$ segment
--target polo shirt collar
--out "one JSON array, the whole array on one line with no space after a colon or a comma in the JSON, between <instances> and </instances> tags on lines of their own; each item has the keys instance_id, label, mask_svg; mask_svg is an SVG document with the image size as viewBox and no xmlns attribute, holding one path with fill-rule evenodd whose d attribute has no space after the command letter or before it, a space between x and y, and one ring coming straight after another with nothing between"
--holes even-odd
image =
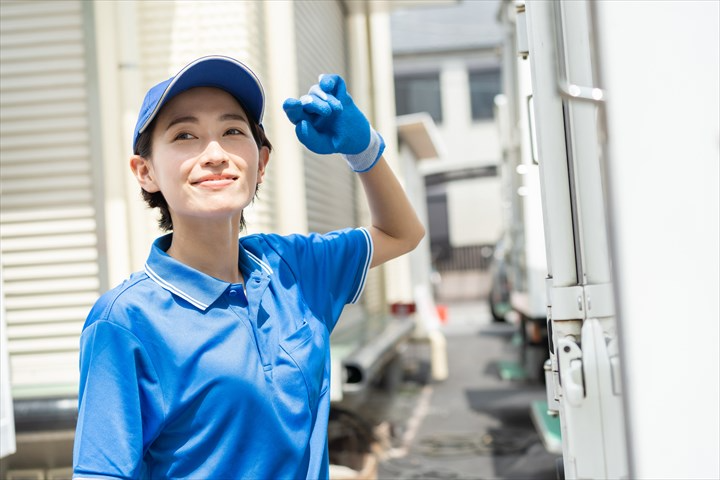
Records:
<instances>
[{"instance_id":1,"label":"polo shirt collar","mask_svg":"<svg viewBox=\"0 0 720 480\"><path fill-rule=\"evenodd\" d=\"M231 284L196 270L178 261L166 253L171 244L172 238L172 232L155 240L144 268L146 274L161 287L186 301L202 311L206 311L228 288ZM239 267L246 280L255 275L266 277L273 272L268 265L250 252L246 252L238 241L239 255Z\"/></svg>"}]
</instances>

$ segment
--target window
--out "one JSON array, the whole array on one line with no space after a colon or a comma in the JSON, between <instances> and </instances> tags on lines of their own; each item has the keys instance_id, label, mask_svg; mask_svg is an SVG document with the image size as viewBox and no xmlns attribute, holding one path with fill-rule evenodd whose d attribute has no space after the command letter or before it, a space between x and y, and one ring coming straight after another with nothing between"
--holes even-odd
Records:
<instances>
[{"instance_id":1,"label":"window","mask_svg":"<svg viewBox=\"0 0 720 480\"><path fill-rule=\"evenodd\" d=\"M436 123L442 122L442 111L439 73L431 73L429 74L403 75L395 78L396 113L400 115L423 112L428 112Z\"/></svg>"},{"instance_id":2,"label":"window","mask_svg":"<svg viewBox=\"0 0 720 480\"><path fill-rule=\"evenodd\" d=\"M493 119L494 97L501 92L501 78L499 69L494 69L490 70L485 70L471 71L469 74L472 120L489 120Z\"/></svg>"}]
</instances>

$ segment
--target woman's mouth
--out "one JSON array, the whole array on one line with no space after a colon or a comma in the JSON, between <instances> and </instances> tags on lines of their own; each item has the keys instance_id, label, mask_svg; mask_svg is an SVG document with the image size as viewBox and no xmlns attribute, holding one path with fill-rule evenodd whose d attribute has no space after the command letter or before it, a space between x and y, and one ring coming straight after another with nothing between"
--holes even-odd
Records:
<instances>
[{"instance_id":1,"label":"woman's mouth","mask_svg":"<svg viewBox=\"0 0 720 480\"><path fill-rule=\"evenodd\" d=\"M219 188L227 186L233 183L238 177L230 175L208 175L190 183L194 186L197 186L211 188Z\"/></svg>"}]
</instances>

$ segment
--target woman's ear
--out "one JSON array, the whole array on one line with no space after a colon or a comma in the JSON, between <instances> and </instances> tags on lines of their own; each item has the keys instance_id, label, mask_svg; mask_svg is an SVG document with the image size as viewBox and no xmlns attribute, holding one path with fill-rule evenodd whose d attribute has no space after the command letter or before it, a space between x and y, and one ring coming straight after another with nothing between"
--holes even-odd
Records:
<instances>
[{"instance_id":1,"label":"woman's ear","mask_svg":"<svg viewBox=\"0 0 720 480\"><path fill-rule=\"evenodd\" d=\"M269 163L270 151L266 146L260 147L259 154L258 167L257 184L262 184L267 165Z\"/></svg>"},{"instance_id":2,"label":"woman's ear","mask_svg":"<svg viewBox=\"0 0 720 480\"><path fill-rule=\"evenodd\" d=\"M153 176L152 163L147 159L139 155L133 155L130 159L130 167L138 182L142 189L150 193L154 193L160 190L159 186L154 181Z\"/></svg>"}]
</instances>

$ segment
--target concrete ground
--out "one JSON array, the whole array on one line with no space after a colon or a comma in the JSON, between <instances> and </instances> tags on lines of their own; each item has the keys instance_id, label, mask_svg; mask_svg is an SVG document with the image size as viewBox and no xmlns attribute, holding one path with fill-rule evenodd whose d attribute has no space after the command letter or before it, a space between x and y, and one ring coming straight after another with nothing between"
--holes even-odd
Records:
<instances>
[{"instance_id":1,"label":"concrete ground","mask_svg":"<svg viewBox=\"0 0 720 480\"><path fill-rule=\"evenodd\" d=\"M362 415L374 422L376 434L381 438L380 459L376 475L381 479L555 479L555 455L547 452L541 443L530 419L530 405L532 401L545 399L545 391L542 385L500 380L496 366L498 361L516 359L510 340L515 327L509 324L492 322L486 303L482 301L465 301L448 304L448 321L443 327L447 342L449 378L441 382L415 382L412 374L399 384L393 394L382 390L374 391L362 408ZM412 345L405 355L405 366L420 365L430 356L423 345ZM423 376L422 372L416 372L417 377Z\"/></svg>"}]
</instances>

